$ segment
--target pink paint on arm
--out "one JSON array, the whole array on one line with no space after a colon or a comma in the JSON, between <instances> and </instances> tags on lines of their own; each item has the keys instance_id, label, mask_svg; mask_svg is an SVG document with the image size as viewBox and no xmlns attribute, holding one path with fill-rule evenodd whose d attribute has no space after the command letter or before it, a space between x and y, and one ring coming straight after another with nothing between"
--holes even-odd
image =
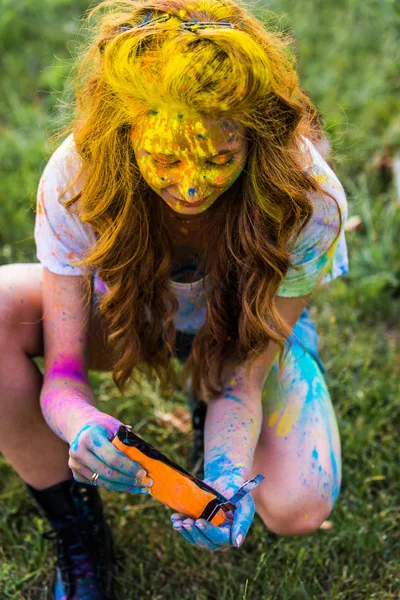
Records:
<instances>
[{"instance_id":1,"label":"pink paint on arm","mask_svg":"<svg viewBox=\"0 0 400 600\"><path fill-rule=\"evenodd\" d=\"M97 419L100 413L95 406L95 401L88 381L86 368L83 359L70 356L59 355L57 359L51 362L47 361L45 367L44 383L41 392L41 407L44 418L52 431L59 437L70 444L71 432L81 420L84 424L90 419Z\"/></svg>"},{"instance_id":2,"label":"pink paint on arm","mask_svg":"<svg viewBox=\"0 0 400 600\"><path fill-rule=\"evenodd\" d=\"M61 355L58 359L54 360L51 364L46 363L45 368L45 376L48 381L52 381L55 379L60 378L67 379L82 383L87 383L87 371L83 360L72 357L66 357Z\"/></svg>"}]
</instances>

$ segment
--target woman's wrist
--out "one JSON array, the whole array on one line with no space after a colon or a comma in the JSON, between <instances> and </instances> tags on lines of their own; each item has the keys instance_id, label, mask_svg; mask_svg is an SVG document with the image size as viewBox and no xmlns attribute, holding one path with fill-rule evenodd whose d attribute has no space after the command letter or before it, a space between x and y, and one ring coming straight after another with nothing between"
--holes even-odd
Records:
<instances>
[{"instance_id":1,"label":"woman's wrist","mask_svg":"<svg viewBox=\"0 0 400 600\"><path fill-rule=\"evenodd\" d=\"M69 384L63 380L58 386L55 380L49 385L45 382L42 388L40 400L42 413L46 422L52 431L59 437L69 444L75 433L82 423L95 418L100 412L94 405L94 400L89 385L76 385L76 381Z\"/></svg>"},{"instance_id":2,"label":"woman's wrist","mask_svg":"<svg viewBox=\"0 0 400 600\"><path fill-rule=\"evenodd\" d=\"M231 496L236 492L247 479L249 470L240 465L235 465L224 460L215 460L205 464L205 474L204 481L218 491L224 495L229 491Z\"/></svg>"},{"instance_id":3,"label":"woman's wrist","mask_svg":"<svg viewBox=\"0 0 400 600\"><path fill-rule=\"evenodd\" d=\"M104 420L102 417L103 414L96 408L91 406L81 408L77 417L77 412L75 409L70 415L66 417L65 428L65 432L66 442L70 445L79 433L86 427L94 425L104 426ZM110 425L106 428L111 431Z\"/></svg>"},{"instance_id":4,"label":"woman's wrist","mask_svg":"<svg viewBox=\"0 0 400 600\"><path fill-rule=\"evenodd\" d=\"M230 498L238 491L245 481L245 478L232 478L224 475L215 480L206 478L205 477L204 482L209 485L215 490L224 496L228 499Z\"/></svg>"}]
</instances>

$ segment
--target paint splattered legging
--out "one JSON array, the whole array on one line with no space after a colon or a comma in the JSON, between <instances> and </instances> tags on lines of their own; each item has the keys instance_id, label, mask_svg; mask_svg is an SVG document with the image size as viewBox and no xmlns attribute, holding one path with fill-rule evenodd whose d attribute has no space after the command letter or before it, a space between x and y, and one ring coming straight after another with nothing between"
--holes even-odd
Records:
<instances>
[{"instance_id":1,"label":"paint splattered legging","mask_svg":"<svg viewBox=\"0 0 400 600\"><path fill-rule=\"evenodd\" d=\"M263 390L263 425L255 458L255 468L261 459L275 481L284 481L280 486L285 498L302 499L310 498L311 503L316 500L328 501L329 505L333 506L339 494L341 474L340 442L335 414L320 363L310 351L302 347L298 342L294 342L286 359L281 374L276 363L272 367Z\"/></svg>"},{"instance_id":2,"label":"paint splattered legging","mask_svg":"<svg viewBox=\"0 0 400 600\"><path fill-rule=\"evenodd\" d=\"M336 419L324 376L325 369L318 356L318 337L315 326L305 310L294 328L291 348L285 359L281 373L279 375L277 361L272 367L263 389L263 423L253 465L255 472L268 472L270 484L276 491L277 497L298 503L301 498L305 505L317 501L328 502L332 507L338 497L341 478L341 466L340 443ZM192 336L178 335L177 340L177 357L184 361L189 356ZM193 399L189 395L190 405L193 410Z\"/></svg>"}]
</instances>

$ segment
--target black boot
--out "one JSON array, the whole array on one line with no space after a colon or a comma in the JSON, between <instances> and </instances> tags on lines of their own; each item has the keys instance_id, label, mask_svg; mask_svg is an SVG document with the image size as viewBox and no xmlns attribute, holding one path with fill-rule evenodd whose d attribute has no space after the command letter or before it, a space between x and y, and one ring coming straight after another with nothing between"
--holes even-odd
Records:
<instances>
[{"instance_id":1,"label":"black boot","mask_svg":"<svg viewBox=\"0 0 400 600\"><path fill-rule=\"evenodd\" d=\"M200 479L204 479L204 428L207 406L203 401L199 400L198 399L192 411L193 444L192 448L191 465L193 474Z\"/></svg>"},{"instance_id":2,"label":"black boot","mask_svg":"<svg viewBox=\"0 0 400 600\"><path fill-rule=\"evenodd\" d=\"M104 518L101 498L99 492L94 486L81 483L71 479L40 491L25 484L32 496L43 510L53 529L41 535L47 539L55 539L57 552L56 579L54 589L54 600L110 600L114 598L112 589L113 545L111 532Z\"/></svg>"},{"instance_id":3,"label":"black boot","mask_svg":"<svg viewBox=\"0 0 400 600\"><path fill-rule=\"evenodd\" d=\"M192 386L192 378L189 376L186 390L188 403L191 411L192 420L193 438L191 461L190 469L194 475L201 479L204 479L204 429L207 407L206 403L194 396ZM183 363L187 361L191 351L191 348L195 335L177 331L176 336L176 348L175 350L177 358Z\"/></svg>"}]
</instances>

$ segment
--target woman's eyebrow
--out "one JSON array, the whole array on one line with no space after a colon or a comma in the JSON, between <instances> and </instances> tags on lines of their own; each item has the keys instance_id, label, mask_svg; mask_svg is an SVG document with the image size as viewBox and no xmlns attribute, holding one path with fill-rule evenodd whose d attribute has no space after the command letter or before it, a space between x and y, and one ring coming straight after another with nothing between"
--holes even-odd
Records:
<instances>
[{"instance_id":1,"label":"woman's eyebrow","mask_svg":"<svg viewBox=\"0 0 400 600\"><path fill-rule=\"evenodd\" d=\"M234 153L240 149L240 147L236 147L232 148L227 148L220 150L217 154L207 157L208 158L214 158L217 156L230 153ZM175 158L177 154L168 154L157 152L152 152L148 150L144 150L150 154L156 154L154 155L160 156L164 158Z\"/></svg>"},{"instance_id":2,"label":"woman's eyebrow","mask_svg":"<svg viewBox=\"0 0 400 600\"><path fill-rule=\"evenodd\" d=\"M240 149L240 147L236 147L238 148L227 148L219 151L216 155L213 155L209 158L212 158L216 156L228 153L232 153Z\"/></svg>"}]
</instances>

